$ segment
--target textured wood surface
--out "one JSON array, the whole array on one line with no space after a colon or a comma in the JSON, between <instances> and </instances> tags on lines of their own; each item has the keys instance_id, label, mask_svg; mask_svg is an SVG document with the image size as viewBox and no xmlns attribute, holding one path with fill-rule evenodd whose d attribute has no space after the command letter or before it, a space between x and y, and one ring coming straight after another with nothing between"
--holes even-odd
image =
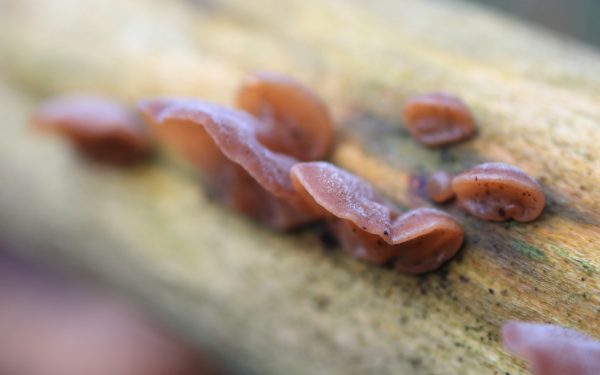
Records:
<instances>
[{"instance_id":1,"label":"textured wood surface","mask_svg":"<svg viewBox=\"0 0 600 375\"><path fill-rule=\"evenodd\" d=\"M28 255L77 268L137 298L192 339L215 350L241 372L267 374L523 374L523 365L503 352L498 342L498 326L507 319L546 321L580 329L600 339L600 139L600 57L597 53L515 22L459 3L436 1L334 1L275 0L183 1L0 0L0 106L3 117L0 141L0 236ZM33 108L42 98L73 90L97 91L130 101L139 97L160 94L192 95L228 104L242 75L257 69L277 70L300 78L316 89L331 104L342 135L332 160L373 182L405 208L428 204L409 190L409 179L441 168L455 173L485 160L514 163L542 182L549 204L540 219L530 224L480 222L448 206L464 226L468 240L456 259L436 273L414 277L359 263L337 249L326 249L311 230L287 235L273 233L219 207L206 198L191 171L162 158L154 165L128 172L95 167L78 160L61 141L33 136L26 128ZM480 127L475 140L444 150L420 148L401 127L400 105L409 95L434 89L455 92L471 105Z\"/></svg>"}]
</instances>

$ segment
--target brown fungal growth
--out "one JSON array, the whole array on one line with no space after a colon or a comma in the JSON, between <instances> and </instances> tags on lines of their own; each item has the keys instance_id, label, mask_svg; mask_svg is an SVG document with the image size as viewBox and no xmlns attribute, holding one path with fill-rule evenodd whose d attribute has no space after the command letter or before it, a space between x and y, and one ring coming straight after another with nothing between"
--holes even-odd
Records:
<instances>
[{"instance_id":1,"label":"brown fungal growth","mask_svg":"<svg viewBox=\"0 0 600 375\"><path fill-rule=\"evenodd\" d=\"M152 152L152 143L149 133L133 112L117 102L97 96L81 95L72 95L51 99L41 105L35 117L35 125L40 130L59 133L63 135L85 156L96 161L114 164L130 164L146 159Z\"/></svg>"},{"instance_id":2,"label":"brown fungal growth","mask_svg":"<svg viewBox=\"0 0 600 375\"><path fill-rule=\"evenodd\" d=\"M522 222L528 222L537 218L541 213L545 204L545 196L538 182L516 167L502 163L486 163L477 166L455 177L452 183L452 187L457 196L459 205L472 215L483 220L500 221L511 219Z\"/></svg>"},{"instance_id":3,"label":"brown fungal growth","mask_svg":"<svg viewBox=\"0 0 600 375\"><path fill-rule=\"evenodd\" d=\"M472 136L475 132L475 122L467 106L458 97L445 93L433 93L418 95L408 101L404 108L404 115L405 125L411 135L420 142L428 146L441 146L462 141Z\"/></svg>"},{"instance_id":4,"label":"brown fungal growth","mask_svg":"<svg viewBox=\"0 0 600 375\"><path fill-rule=\"evenodd\" d=\"M508 321L502 327L501 334L504 347L511 353L526 360L529 364L533 374L540 375L600 375L600 342L581 332L556 325L514 321Z\"/></svg>"},{"instance_id":5,"label":"brown fungal growth","mask_svg":"<svg viewBox=\"0 0 600 375\"><path fill-rule=\"evenodd\" d=\"M385 199L367 182L352 174L325 162L296 163L291 172L293 184L315 213L328 219L345 250L364 261L377 264L393 261L396 268L404 272L415 274L434 270L454 255L460 247L464 236L462 228L448 215L438 210L425 208L413 210L403 214L398 209Z\"/></svg>"},{"instance_id":6,"label":"brown fungal growth","mask_svg":"<svg viewBox=\"0 0 600 375\"><path fill-rule=\"evenodd\" d=\"M264 72L251 75L244 80L237 96L237 106L258 118L267 125L258 135L260 139L266 146L275 151L284 153L305 161L321 159L325 158L331 150L334 138L334 125L328 110L324 103L312 91L302 84L285 76Z\"/></svg>"},{"instance_id":7,"label":"brown fungal growth","mask_svg":"<svg viewBox=\"0 0 600 375\"><path fill-rule=\"evenodd\" d=\"M271 151L260 142L256 135L262 126L260 122L246 113L202 101L170 98L156 98L139 102L139 109L154 131L158 140L183 156L201 171L215 197L229 207L245 214L276 229L289 229L315 219L314 215L310 215L292 185L289 173L291 168L298 161L292 157Z\"/></svg>"},{"instance_id":8,"label":"brown fungal growth","mask_svg":"<svg viewBox=\"0 0 600 375\"><path fill-rule=\"evenodd\" d=\"M433 202L439 203L443 203L450 200L454 198L455 195L452 189L452 180L453 176L446 172L442 171L439 171L432 174L427 178L426 185L425 189L428 196Z\"/></svg>"}]
</instances>

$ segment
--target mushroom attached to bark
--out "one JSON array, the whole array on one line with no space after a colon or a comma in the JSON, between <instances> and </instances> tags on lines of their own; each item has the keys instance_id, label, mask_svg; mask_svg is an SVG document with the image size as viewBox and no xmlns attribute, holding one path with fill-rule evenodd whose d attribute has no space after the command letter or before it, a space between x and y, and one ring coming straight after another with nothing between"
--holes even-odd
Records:
<instances>
[{"instance_id":1,"label":"mushroom attached to bark","mask_svg":"<svg viewBox=\"0 0 600 375\"><path fill-rule=\"evenodd\" d=\"M258 135L259 139L268 147L274 151L281 152L305 161L321 159L325 158L331 150L334 138L334 126L328 110L323 101L319 98L308 88L302 84L285 76L265 72L253 74L245 79L238 93L237 102L238 107L250 113L268 125Z\"/></svg>"},{"instance_id":2,"label":"mushroom attached to bark","mask_svg":"<svg viewBox=\"0 0 600 375\"><path fill-rule=\"evenodd\" d=\"M434 270L454 255L461 246L464 234L462 228L448 215L438 210L425 208L413 210L403 214L394 206L383 198L372 186L362 179L331 164L324 162L308 162L296 164L291 173L293 184L315 213L328 219L334 231L339 238L343 247L351 254L367 262L378 264L394 261L396 268L404 272L416 274Z\"/></svg>"},{"instance_id":3,"label":"mushroom attached to bark","mask_svg":"<svg viewBox=\"0 0 600 375\"><path fill-rule=\"evenodd\" d=\"M152 144L149 133L133 112L119 103L102 97L87 95L70 95L49 100L41 105L35 117L35 124L40 130L60 133L70 140L80 152L87 157L94 160L114 164L129 164L140 161L149 156L152 150Z\"/></svg>"},{"instance_id":4,"label":"mushroom attached to bark","mask_svg":"<svg viewBox=\"0 0 600 375\"><path fill-rule=\"evenodd\" d=\"M524 359L530 364L534 374L539 375L595 375L600 374L600 342L580 332L554 325L512 321L505 324L502 328L502 340L506 349L512 353Z\"/></svg>"},{"instance_id":5,"label":"mushroom attached to bark","mask_svg":"<svg viewBox=\"0 0 600 375\"><path fill-rule=\"evenodd\" d=\"M469 110L462 100L450 94L433 92L416 96L408 101L404 108L404 116L405 124L409 132L415 139L428 146L441 146L462 141L472 136L475 132L475 122Z\"/></svg>"},{"instance_id":6,"label":"mushroom attached to bark","mask_svg":"<svg viewBox=\"0 0 600 375\"><path fill-rule=\"evenodd\" d=\"M459 205L472 215L483 220L500 221L511 219L522 222L528 222L537 218L543 210L545 203L545 196L538 182L516 167L502 163L486 163L477 166L455 177L452 183L452 187L457 196Z\"/></svg>"},{"instance_id":7,"label":"mushroom attached to bark","mask_svg":"<svg viewBox=\"0 0 600 375\"><path fill-rule=\"evenodd\" d=\"M314 216L307 213L301 200L292 185L289 173L291 168L298 160L289 156L274 152L263 145L256 136L263 125L253 117L243 112L226 108L202 101L170 98L156 98L139 102L139 108L145 118L151 125L158 140L183 156L196 166L205 177L213 194L226 205L277 229L288 229L314 220Z\"/></svg>"},{"instance_id":8,"label":"mushroom attached to bark","mask_svg":"<svg viewBox=\"0 0 600 375\"><path fill-rule=\"evenodd\" d=\"M455 195L452 189L452 180L453 176L447 172L439 171L432 174L427 178L426 185L425 189L428 196L431 200L437 203L442 203L454 198Z\"/></svg>"}]
</instances>

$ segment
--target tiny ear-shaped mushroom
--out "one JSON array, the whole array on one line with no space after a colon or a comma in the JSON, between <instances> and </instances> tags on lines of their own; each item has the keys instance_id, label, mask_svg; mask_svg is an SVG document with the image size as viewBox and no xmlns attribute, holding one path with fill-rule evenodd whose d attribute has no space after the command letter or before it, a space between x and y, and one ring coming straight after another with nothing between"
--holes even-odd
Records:
<instances>
[{"instance_id":1,"label":"tiny ear-shaped mushroom","mask_svg":"<svg viewBox=\"0 0 600 375\"><path fill-rule=\"evenodd\" d=\"M307 212L304 204L292 186L289 174L291 167L298 161L291 157L271 151L258 141L257 132L262 125L255 119L245 113L202 101L170 98L156 98L139 102L139 109L155 131L158 140L185 157L203 173L216 197L226 205L276 229L288 229L316 219Z\"/></svg>"},{"instance_id":2,"label":"tiny ear-shaped mushroom","mask_svg":"<svg viewBox=\"0 0 600 375\"><path fill-rule=\"evenodd\" d=\"M329 220L344 249L353 255L365 261L378 264L394 261L397 269L412 274L427 272L435 269L453 256L461 246L464 234L461 227L448 215L436 209L417 209L401 215L398 209L380 195L370 184L358 177L331 164L323 162L296 163L291 173L293 183L299 193L316 212Z\"/></svg>"},{"instance_id":3,"label":"tiny ear-shaped mushroom","mask_svg":"<svg viewBox=\"0 0 600 375\"><path fill-rule=\"evenodd\" d=\"M113 164L129 164L141 161L150 155L152 148L152 144L149 133L132 111L117 102L102 97L87 95L69 95L55 98L42 103L37 112L34 121L37 128L43 131L59 133L66 137L78 150L81 154L93 160Z\"/></svg>"},{"instance_id":4,"label":"tiny ear-shaped mushroom","mask_svg":"<svg viewBox=\"0 0 600 375\"><path fill-rule=\"evenodd\" d=\"M432 174L428 177L426 181L426 185L425 189L428 196L431 200L437 203L442 203L454 198L455 194L452 188L452 175L443 171L439 171Z\"/></svg>"},{"instance_id":5,"label":"tiny ear-shaped mushroom","mask_svg":"<svg viewBox=\"0 0 600 375\"><path fill-rule=\"evenodd\" d=\"M419 208L407 212L394 221L394 234L393 241L397 242L401 249L395 261L395 268L401 271L414 274L427 272L436 269L455 255L462 245L464 238L464 232L458 223L449 215L439 210L430 208Z\"/></svg>"},{"instance_id":6,"label":"tiny ear-shaped mushroom","mask_svg":"<svg viewBox=\"0 0 600 375\"><path fill-rule=\"evenodd\" d=\"M332 148L334 137L334 125L328 110L324 103L312 91L302 84L288 77L272 73L261 72L251 75L244 80L237 96L237 106L258 118L268 125L258 135L262 143L274 151L287 154L304 161L322 159L328 155Z\"/></svg>"},{"instance_id":7,"label":"tiny ear-shaped mushroom","mask_svg":"<svg viewBox=\"0 0 600 375\"><path fill-rule=\"evenodd\" d=\"M480 219L492 221L504 221L510 219L522 222L528 222L537 218L543 210L545 203L545 196L538 182L516 167L502 163L486 163L477 166L455 177L452 183L452 187L457 196L459 204L470 214Z\"/></svg>"},{"instance_id":8,"label":"tiny ear-shaped mushroom","mask_svg":"<svg viewBox=\"0 0 600 375\"><path fill-rule=\"evenodd\" d=\"M410 134L420 142L428 146L441 146L462 141L472 136L475 132L475 122L467 106L458 98L452 95L445 93L438 93L434 92L415 96L408 101L404 108L404 117L405 125Z\"/></svg>"},{"instance_id":9,"label":"tiny ear-shaped mushroom","mask_svg":"<svg viewBox=\"0 0 600 375\"><path fill-rule=\"evenodd\" d=\"M524 359L529 363L535 375L595 375L600 374L600 342L596 341L590 337L577 331L554 325L513 321L504 324L501 330L504 347L513 354Z\"/></svg>"}]
</instances>

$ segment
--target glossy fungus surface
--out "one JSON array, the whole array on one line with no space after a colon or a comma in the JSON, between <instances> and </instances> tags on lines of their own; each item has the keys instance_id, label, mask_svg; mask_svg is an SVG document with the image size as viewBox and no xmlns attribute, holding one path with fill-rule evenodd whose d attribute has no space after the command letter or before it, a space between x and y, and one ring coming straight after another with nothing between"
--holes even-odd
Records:
<instances>
[{"instance_id":1,"label":"glossy fungus surface","mask_svg":"<svg viewBox=\"0 0 600 375\"><path fill-rule=\"evenodd\" d=\"M502 328L502 338L505 348L512 353L524 359L529 363L534 374L539 375L595 375L600 374L600 342L580 332L554 325L512 321L505 324Z\"/></svg>"},{"instance_id":2,"label":"glossy fungus surface","mask_svg":"<svg viewBox=\"0 0 600 375\"><path fill-rule=\"evenodd\" d=\"M428 146L441 146L462 141L472 136L475 132L475 122L467 106L458 98L452 95L445 93L437 93L433 92L415 96L408 101L404 108L404 117L405 125L410 134L420 142Z\"/></svg>"},{"instance_id":3,"label":"glossy fungus surface","mask_svg":"<svg viewBox=\"0 0 600 375\"><path fill-rule=\"evenodd\" d=\"M37 112L35 118L36 127L40 130L59 133L69 139L80 152L91 159L98 161L116 164L128 164L145 159L150 153L152 149L152 143L148 132L135 115L135 113L117 102L102 97L87 95L71 95L52 99L42 103Z\"/></svg>"},{"instance_id":4,"label":"glossy fungus surface","mask_svg":"<svg viewBox=\"0 0 600 375\"><path fill-rule=\"evenodd\" d=\"M428 196L431 200L437 203L442 203L448 201L453 198L455 195L452 189L452 180L453 176L446 172L439 171L432 174L427 178L426 185L425 189Z\"/></svg>"},{"instance_id":5,"label":"glossy fungus surface","mask_svg":"<svg viewBox=\"0 0 600 375\"><path fill-rule=\"evenodd\" d=\"M197 167L204 175L213 193L221 202L234 209L278 229L288 229L312 220L314 216L308 214L292 185L289 174L291 167L298 161L292 157L271 151L258 140L257 133L263 126L258 120L243 112L196 100L176 98L156 98L139 102L139 109L152 127L158 140L182 155Z\"/></svg>"},{"instance_id":6,"label":"glossy fungus surface","mask_svg":"<svg viewBox=\"0 0 600 375\"><path fill-rule=\"evenodd\" d=\"M269 126L257 134L266 146L275 151L284 153L305 161L321 159L325 158L331 150L334 138L334 125L328 110L324 103L308 88L302 84L285 76L265 72L253 74L245 79L238 93L237 102L238 107L250 113Z\"/></svg>"},{"instance_id":7,"label":"glossy fungus surface","mask_svg":"<svg viewBox=\"0 0 600 375\"><path fill-rule=\"evenodd\" d=\"M485 163L477 166L468 171L457 176L453 179L452 186L461 207L474 216L483 220L498 221L512 219L522 222L528 222L537 218L543 210L545 203L545 196L538 182L516 167L502 163Z\"/></svg>"},{"instance_id":8,"label":"glossy fungus surface","mask_svg":"<svg viewBox=\"0 0 600 375\"><path fill-rule=\"evenodd\" d=\"M343 247L351 254L365 261L378 264L393 261L397 269L409 273L420 273L430 271L438 267L453 256L461 246L464 236L461 227L448 215L438 210L425 208L410 211L403 214L392 204L383 198L369 183L350 173L325 162L309 162L296 164L292 169L292 180L297 190L317 213L324 217L328 218Z\"/></svg>"}]
</instances>

